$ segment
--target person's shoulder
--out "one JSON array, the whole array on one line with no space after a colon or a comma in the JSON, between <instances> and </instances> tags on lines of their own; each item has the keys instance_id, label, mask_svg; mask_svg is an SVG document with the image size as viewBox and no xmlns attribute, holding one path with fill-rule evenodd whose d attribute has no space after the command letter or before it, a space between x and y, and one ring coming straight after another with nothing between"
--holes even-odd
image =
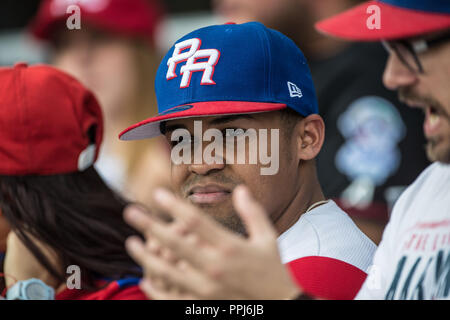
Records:
<instances>
[{"instance_id":1,"label":"person's shoulder","mask_svg":"<svg viewBox=\"0 0 450 320\"><path fill-rule=\"evenodd\" d=\"M345 262L341 260L328 257L318 256L307 256L291 261L286 264L294 281L301 287L303 291L310 295L315 297L334 300L339 299L349 300L354 298L364 282L367 276L365 272L353 265Z\"/></svg>"},{"instance_id":2,"label":"person's shoulder","mask_svg":"<svg viewBox=\"0 0 450 320\"><path fill-rule=\"evenodd\" d=\"M408 189L416 187L421 185L425 182L432 180L447 180L447 178L450 174L450 165L439 162L434 162L424 169L417 178L411 185Z\"/></svg>"},{"instance_id":3,"label":"person's shoulder","mask_svg":"<svg viewBox=\"0 0 450 320\"><path fill-rule=\"evenodd\" d=\"M356 232L357 235L364 237L364 235L353 222L346 212L341 209L333 200L329 200L328 202L304 214L303 218L315 229L320 240L323 241L330 236L336 236L340 238L344 237L345 235L344 231Z\"/></svg>"},{"instance_id":4,"label":"person's shoulder","mask_svg":"<svg viewBox=\"0 0 450 320\"><path fill-rule=\"evenodd\" d=\"M353 221L334 201L330 200L329 202L305 214L304 219L308 221L316 231L320 249L318 253L319 256L327 257L343 261L357 267L367 273L377 246L359 229Z\"/></svg>"},{"instance_id":5,"label":"person's shoulder","mask_svg":"<svg viewBox=\"0 0 450 320\"><path fill-rule=\"evenodd\" d=\"M411 185L407 187L403 193L400 196L397 202L394 207L393 212L398 211L400 207L407 206L411 205L414 200L419 201L422 199L426 198L427 194L431 193L432 194L436 191L440 190L442 186L446 186L450 178L450 165L443 164L438 162L434 162L425 169L420 174ZM420 194L420 198L416 196Z\"/></svg>"},{"instance_id":6,"label":"person's shoulder","mask_svg":"<svg viewBox=\"0 0 450 320\"><path fill-rule=\"evenodd\" d=\"M320 250L318 234L314 227L314 225L304 218L305 214L303 214L296 223L278 237L278 245L282 262L287 263L301 257L318 255Z\"/></svg>"},{"instance_id":7,"label":"person's shoulder","mask_svg":"<svg viewBox=\"0 0 450 320\"><path fill-rule=\"evenodd\" d=\"M346 213L341 210L332 200L318 207L303 215L300 219L303 230L314 230L316 245L316 253L309 255L300 255L301 250L297 251L298 256L287 263L289 269L296 282L309 294L328 299L353 299L364 281L376 248L375 244L360 231ZM298 241L297 246L301 248L307 245Z\"/></svg>"},{"instance_id":8,"label":"person's shoulder","mask_svg":"<svg viewBox=\"0 0 450 320\"><path fill-rule=\"evenodd\" d=\"M278 242L283 263L289 263L293 261L307 257L318 257L338 260L355 267L366 273L370 265L377 246L358 228L347 214L341 209L337 205L334 201L331 200L326 203L302 215L298 221L288 230L279 237Z\"/></svg>"},{"instance_id":9,"label":"person's shoulder","mask_svg":"<svg viewBox=\"0 0 450 320\"><path fill-rule=\"evenodd\" d=\"M428 166L400 196L393 208L391 217L390 224L399 225L401 224L405 216L409 212L414 212L409 209L418 205L421 205L435 201L438 195L441 194L447 195L448 189L448 181L450 181L450 165L438 162L434 162Z\"/></svg>"}]
</instances>

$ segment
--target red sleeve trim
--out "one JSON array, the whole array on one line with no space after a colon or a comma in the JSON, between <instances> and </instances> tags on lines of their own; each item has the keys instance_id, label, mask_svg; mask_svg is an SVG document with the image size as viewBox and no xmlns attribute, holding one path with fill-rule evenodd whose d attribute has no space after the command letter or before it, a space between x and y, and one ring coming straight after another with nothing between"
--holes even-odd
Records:
<instances>
[{"instance_id":1,"label":"red sleeve trim","mask_svg":"<svg viewBox=\"0 0 450 320\"><path fill-rule=\"evenodd\" d=\"M109 297L108 296L108 300L148 300L148 299L145 294L141 291L138 285L134 285L120 290L117 293Z\"/></svg>"},{"instance_id":2,"label":"red sleeve trim","mask_svg":"<svg viewBox=\"0 0 450 320\"><path fill-rule=\"evenodd\" d=\"M296 283L308 294L319 298L335 300L349 300L354 299L366 278L367 274L358 268L343 261L332 258L316 256L310 256L297 259L287 263L288 268Z\"/></svg>"},{"instance_id":3,"label":"red sleeve trim","mask_svg":"<svg viewBox=\"0 0 450 320\"><path fill-rule=\"evenodd\" d=\"M81 290L71 289L73 290L66 289L60 293L56 295L56 300L147 300L147 298L143 292L140 289L138 285L134 285L124 288L120 288L119 284L115 281L114 281L102 289L92 292Z\"/></svg>"}]
</instances>

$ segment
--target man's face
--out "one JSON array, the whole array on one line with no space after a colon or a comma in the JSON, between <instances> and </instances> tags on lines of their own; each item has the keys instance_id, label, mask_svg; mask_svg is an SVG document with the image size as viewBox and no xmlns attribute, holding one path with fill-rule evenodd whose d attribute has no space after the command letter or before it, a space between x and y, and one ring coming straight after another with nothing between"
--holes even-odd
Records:
<instances>
[{"instance_id":1,"label":"man's face","mask_svg":"<svg viewBox=\"0 0 450 320\"><path fill-rule=\"evenodd\" d=\"M426 148L428 156L431 161L438 161L446 163L450 163L450 52L450 41L432 48L427 51L418 55L424 70L423 74L411 72L399 59L395 53L391 52L383 77L384 84L390 89L398 91L399 99L411 107L417 107L422 109L425 114L425 119L423 127L424 132L427 139L427 144Z\"/></svg>"},{"instance_id":2,"label":"man's face","mask_svg":"<svg viewBox=\"0 0 450 320\"><path fill-rule=\"evenodd\" d=\"M283 121L278 112L266 112L268 113L251 114L239 116L216 116L192 118L167 121L165 136L174 151L178 143L170 140L175 129L186 128L193 137L195 122L201 121L203 131L214 128L222 132L225 140L227 129L234 129L237 133L254 128L256 132L267 131L267 150L263 150L270 155L275 149L279 154L279 170L273 175L261 175L261 168L268 167L267 163L262 165L258 156L257 164L249 164L249 149L252 144L259 143L253 139L245 139L245 164L236 163L238 153L237 144L231 145L227 142L220 157L224 159L223 164L208 164L204 161L199 164L174 164L173 160L171 165L172 183L175 191L180 197L185 198L195 205L200 207L218 221L234 231L243 234L245 230L232 205L231 194L234 188L241 183L247 185L257 200L261 202L274 222L282 214L295 194L296 186L298 182L298 163L295 156L296 145L295 140L288 138L290 134L285 132L282 125ZM230 159L226 152L230 148L234 148L235 159ZM202 141L203 147L194 147L204 151L210 142ZM244 138L240 134L235 134L235 141ZM273 133L272 129L279 129L279 138ZM258 141L263 137L257 135ZM258 153L263 149L258 147Z\"/></svg>"}]
</instances>

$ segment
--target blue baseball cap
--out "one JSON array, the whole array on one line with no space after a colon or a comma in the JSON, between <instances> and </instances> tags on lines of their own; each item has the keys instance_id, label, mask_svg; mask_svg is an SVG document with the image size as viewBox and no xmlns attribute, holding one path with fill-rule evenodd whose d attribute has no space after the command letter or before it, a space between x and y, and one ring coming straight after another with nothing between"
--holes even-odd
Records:
<instances>
[{"instance_id":1,"label":"blue baseball cap","mask_svg":"<svg viewBox=\"0 0 450 320\"><path fill-rule=\"evenodd\" d=\"M450 29L450 0L371 0L363 3L348 10L336 15L318 22L315 26L318 31L337 37L351 40L366 41L393 40L412 37L419 36L429 33L448 30ZM372 24L378 19L378 25Z\"/></svg>"},{"instance_id":2,"label":"blue baseball cap","mask_svg":"<svg viewBox=\"0 0 450 320\"><path fill-rule=\"evenodd\" d=\"M289 107L303 116L318 113L317 99L309 68L303 54L293 41L279 32L268 28L256 21L242 24L229 24L210 26L196 30L179 39L168 52L162 61L156 74L155 87L159 113L154 117L147 119L128 128L119 135L121 140L134 140L154 137L160 134L160 122L176 119L192 117L263 112L279 110Z\"/></svg>"}]
</instances>

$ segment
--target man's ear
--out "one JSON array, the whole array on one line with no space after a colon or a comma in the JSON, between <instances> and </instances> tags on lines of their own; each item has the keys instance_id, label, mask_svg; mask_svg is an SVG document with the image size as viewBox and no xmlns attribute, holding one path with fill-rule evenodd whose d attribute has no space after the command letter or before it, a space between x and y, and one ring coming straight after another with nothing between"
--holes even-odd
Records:
<instances>
[{"instance_id":1,"label":"man's ear","mask_svg":"<svg viewBox=\"0 0 450 320\"><path fill-rule=\"evenodd\" d=\"M300 121L295 128L297 135L297 155L299 160L305 160L305 161L314 159L317 156L321 149L324 141L325 135L325 127L324 122L320 115L316 114L312 114L305 118Z\"/></svg>"}]
</instances>

